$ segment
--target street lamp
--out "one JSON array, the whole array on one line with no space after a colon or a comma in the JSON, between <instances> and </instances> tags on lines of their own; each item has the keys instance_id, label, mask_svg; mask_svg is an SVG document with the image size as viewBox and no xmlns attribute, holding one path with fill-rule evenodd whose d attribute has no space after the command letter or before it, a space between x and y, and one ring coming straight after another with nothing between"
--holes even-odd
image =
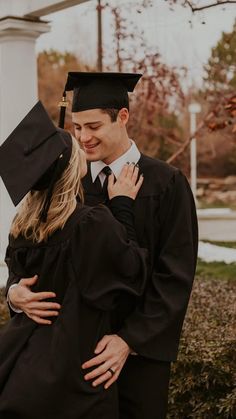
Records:
<instances>
[{"instance_id":1,"label":"street lamp","mask_svg":"<svg viewBox=\"0 0 236 419\"><path fill-rule=\"evenodd\" d=\"M192 138L191 137L190 150L190 159L191 175L190 180L191 178L191 186L195 202L197 202L196 196L197 186L197 155L196 142L196 138L193 137L196 131L196 114L200 112L201 108L200 104L196 103L191 103L188 108L188 110L190 114L190 134Z\"/></svg>"}]
</instances>

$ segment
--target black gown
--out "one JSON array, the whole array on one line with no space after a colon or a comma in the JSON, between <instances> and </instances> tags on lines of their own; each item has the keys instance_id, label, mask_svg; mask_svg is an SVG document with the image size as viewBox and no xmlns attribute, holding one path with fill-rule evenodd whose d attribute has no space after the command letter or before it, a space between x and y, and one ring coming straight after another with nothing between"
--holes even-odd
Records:
<instances>
[{"instance_id":1,"label":"black gown","mask_svg":"<svg viewBox=\"0 0 236 419\"><path fill-rule=\"evenodd\" d=\"M129 240L126 228L113 217L108 209L102 205L92 208L78 204L77 208L67 221L63 230L57 231L45 243L35 244L21 236L14 240L11 236L7 254L10 276L15 278L31 277L37 273L39 278L32 291L56 291L56 301L62 305L58 316L51 325L38 325L23 313L15 314L2 331L0 337L0 419L98 419L118 419L117 389L115 384L105 391L102 385L96 388L84 380L84 372L81 368L82 363L94 356L94 350L97 343L105 334L111 333L110 315L115 308L119 299L119 293L129 294L135 299L139 299L143 291L146 277L146 250L139 248L133 240Z\"/></svg>"},{"instance_id":2,"label":"black gown","mask_svg":"<svg viewBox=\"0 0 236 419\"><path fill-rule=\"evenodd\" d=\"M192 287L196 266L198 242L198 229L195 205L191 190L188 182L184 175L177 169L157 159L153 159L141 154L139 165L140 173L144 173L144 182L134 203L135 228L139 245L148 248L151 268L143 297L137 305L131 295L121 295L118 313L114 318L114 331L128 343L139 356L130 356L124 366L118 381L120 412L120 419L161 419L166 417L168 386L170 370L170 362L176 360L182 327ZM92 183L91 172L89 171L83 181L85 192L85 202L89 205L95 205L105 200L98 182Z\"/></svg>"}]
</instances>

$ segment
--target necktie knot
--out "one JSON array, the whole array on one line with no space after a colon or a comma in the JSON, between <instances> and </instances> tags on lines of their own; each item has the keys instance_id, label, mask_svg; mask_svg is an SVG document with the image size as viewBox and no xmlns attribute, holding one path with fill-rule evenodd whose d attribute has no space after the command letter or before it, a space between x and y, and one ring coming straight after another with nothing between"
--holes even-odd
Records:
<instances>
[{"instance_id":1,"label":"necktie knot","mask_svg":"<svg viewBox=\"0 0 236 419\"><path fill-rule=\"evenodd\" d=\"M112 171L110 167L109 166L105 166L102 170L102 174L103 172L106 176L107 177L112 174Z\"/></svg>"}]
</instances>

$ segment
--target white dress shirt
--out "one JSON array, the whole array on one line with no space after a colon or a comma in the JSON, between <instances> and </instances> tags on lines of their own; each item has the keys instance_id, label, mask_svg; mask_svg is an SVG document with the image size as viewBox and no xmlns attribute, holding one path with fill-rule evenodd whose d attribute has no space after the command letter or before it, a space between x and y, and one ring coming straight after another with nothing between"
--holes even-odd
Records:
<instances>
[{"instance_id":1,"label":"white dress shirt","mask_svg":"<svg viewBox=\"0 0 236 419\"><path fill-rule=\"evenodd\" d=\"M127 162L134 163L136 164L139 160L141 155L134 141L130 139L130 148L122 155L111 163L109 166L113 173L116 178L118 177L123 167ZM91 162L91 172L92 182L96 182L95 181L98 175L100 180L102 186L104 182L106 177L106 175L102 172L101 172L103 168L107 166L103 161L100 160L95 162Z\"/></svg>"}]
</instances>

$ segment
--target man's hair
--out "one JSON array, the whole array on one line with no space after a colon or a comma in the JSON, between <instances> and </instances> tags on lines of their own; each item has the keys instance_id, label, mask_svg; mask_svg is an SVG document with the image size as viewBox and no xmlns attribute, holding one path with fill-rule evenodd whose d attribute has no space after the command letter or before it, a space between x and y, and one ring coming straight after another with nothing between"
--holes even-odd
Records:
<instances>
[{"instance_id":1,"label":"man's hair","mask_svg":"<svg viewBox=\"0 0 236 419\"><path fill-rule=\"evenodd\" d=\"M58 229L62 229L70 215L72 214L76 207L77 203L77 197L78 195L83 203L83 192L80 173L81 173L81 164L79 150L79 145L73 136L72 139L72 152L69 164L55 185L46 223L39 223L40 216L48 190L38 191L31 191L27 194L22 203L18 212L15 217L11 226L11 233L15 239L17 237L21 234L26 238L38 242L46 241L48 237Z\"/></svg>"},{"instance_id":2,"label":"man's hair","mask_svg":"<svg viewBox=\"0 0 236 419\"><path fill-rule=\"evenodd\" d=\"M115 122L117 119L119 111L119 109L109 108L104 108L106 109L101 109L102 112L108 114L110 116L111 122Z\"/></svg>"}]
</instances>

